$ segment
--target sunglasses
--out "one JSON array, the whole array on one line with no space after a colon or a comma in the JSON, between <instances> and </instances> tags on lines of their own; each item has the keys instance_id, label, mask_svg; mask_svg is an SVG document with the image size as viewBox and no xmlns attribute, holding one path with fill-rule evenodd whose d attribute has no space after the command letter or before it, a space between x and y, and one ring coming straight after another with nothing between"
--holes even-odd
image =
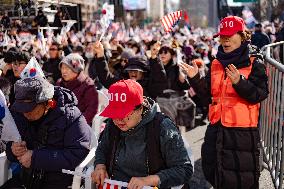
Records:
<instances>
[{"instance_id":1,"label":"sunglasses","mask_svg":"<svg viewBox=\"0 0 284 189\"><path fill-rule=\"evenodd\" d=\"M16 62L11 65L18 67L21 65L26 64L24 65L28 64L24 62Z\"/></svg>"},{"instance_id":2,"label":"sunglasses","mask_svg":"<svg viewBox=\"0 0 284 189\"><path fill-rule=\"evenodd\" d=\"M160 49L159 54L165 54L169 53L169 50L161 50Z\"/></svg>"},{"instance_id":3,"label":"sunglasses","mask_svg":"<svg viewBox=\"0 0 284 189\"><path fill-rule=\"evenodd\" d=\"M121 59L121 63L122 62L128 63L128 59Z\"/></svg>"},{"instance_id":4,"label":"sunglasses","mask_svg":"<svg viewBox=\"0 0 284 189\"><path fill-rule=\"evenodd\" d=\"M170 52L170 49L167 47L163 47L159 50L159 54L166 54Z\"/></svg>"},{"instance_id":5,"label":"sunglasses","mask_svg":"<svg viewBox=\"0 0 284 189\"><path fill-rule=\"evenodd\" d=\"M52 51L57 51L59 49L54 48L52 48L48 50Z\"/></svg>"}]
</instances>

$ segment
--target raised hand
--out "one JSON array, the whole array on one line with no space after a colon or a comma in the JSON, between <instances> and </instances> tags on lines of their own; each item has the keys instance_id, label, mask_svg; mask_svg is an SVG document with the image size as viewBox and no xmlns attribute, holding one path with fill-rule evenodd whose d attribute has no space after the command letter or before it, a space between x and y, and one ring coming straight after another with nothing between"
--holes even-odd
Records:
<instances>
[{"instance_id":1,"label":"raised hand","mask_svg":"<svg viewBox=\"0 0 284 189\"><path fill-rule=\"evenodd\" d=\"M237 68L232 64L229 65L225 68L227 76L228 76L232 83L233 84L237 84L240 80L240 74Z\"/></svg>"},{"instance_id":2,"label":"raised hand","mask_svg":"<svg viewBox=\"0 0 284 189\"><path fill-rule=\"evenodd\" d=\"M101 42L97 41L96 43L95 41L94 48L94 53L96 54L97 58L100 58L104 56L104 48Z\"/></svg>"},{"instance_id":3,"label":"raised hand","mask_svg":"<svg viewBox=\"0 0 284 189\"><path fill-rule=\"evenodd\" d=\"M179 64L179 65L184 72L185 73L186 73L189 78L193 78L197 74L199 70L198 71L198 67L194 61L192 62L193 64L193 66L187 65L189 64L183 63Z\"/></svg>"},{"instance_id":4,"label":"raised hand","mask_svg":"<svg viewBox=\"0 0 284 189\"><path fill-rule=\"evenodd\" d=\"M161 45L161 43L159 42L155 43L151 48L151 58L153 59L157 58Z\"/></svg>"}]
</instances>

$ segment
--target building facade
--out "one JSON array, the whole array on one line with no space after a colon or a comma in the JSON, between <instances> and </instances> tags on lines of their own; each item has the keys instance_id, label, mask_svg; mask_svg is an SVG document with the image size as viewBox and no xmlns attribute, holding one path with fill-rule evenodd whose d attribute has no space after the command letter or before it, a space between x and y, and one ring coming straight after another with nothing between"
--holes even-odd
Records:
<instances>
[{"instance_id":1,"label":"building facade","mask_svg":"<svg viewBox=\"0 0 284 189\"><path fill-rule=\"evenodd\" d=\"M93 21L94 17L93 16L94 12L98 10L98 4L97 0L64 0L64 2L71 3L75 4L80 5L81 9L82 22Z\"/></svg>"}]
</instances>

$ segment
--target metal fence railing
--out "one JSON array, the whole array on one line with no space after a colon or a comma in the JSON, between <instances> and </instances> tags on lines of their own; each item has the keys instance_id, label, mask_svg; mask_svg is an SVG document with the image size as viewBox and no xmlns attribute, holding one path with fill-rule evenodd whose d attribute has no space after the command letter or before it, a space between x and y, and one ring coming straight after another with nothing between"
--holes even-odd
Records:
<instances>
[{"instance_id":1,"label":"metal fence railing","mask_svg":"<svg viewBox=\"0 0 284 189\"><path fill-rule=\"evenodd\" d=\"M284 41L272 44L266 46L262 49L264 53L268 77L269 95L267 99L261 103L260 118L259 126L260 124L261 143L263 151L264 159L268 166L275 188L280 189L284 188L283 187L284 161L284 121L283 123L284 116L284 66L281 54L281 52L283 56L283 50L279 50L284 47Z\"/></svg>"}]
</instances>

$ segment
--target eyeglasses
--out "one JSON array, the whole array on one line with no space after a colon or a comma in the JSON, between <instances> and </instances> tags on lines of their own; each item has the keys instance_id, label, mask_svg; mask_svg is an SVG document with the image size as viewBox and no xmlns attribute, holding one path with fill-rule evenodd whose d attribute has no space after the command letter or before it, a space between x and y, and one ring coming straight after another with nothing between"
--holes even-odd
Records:
<instances>
[{"instance_id":1,"label":"eyeglasses","mask_svg":"<svg viewBox=\"0 0 284 189\"><path fill-rule=\"evenodd\" d=\"M168 54L166 53L170 52L170 48L168 47L163 47L159 50L159 54Z\"/></svg>"},{"instance_id":2,"label":"eyeglasses","mask_svg":"<svg viewBox=\"0 0 284 189\"><path fill-rule=\"evenodd\" d=\"M127 63L128 61L128 59L121 59L121 62L123 62Z\"/></svg>"},{"instance_id":3,"label":"eyeglasses","mask_svg":"<svg viewBox=\"0 0 284 189\"><path fill-rule=\"evenodd\" d=\"M54 48L52 48L48 50L52 51L57 51L59 49Z\"/></svg>"},{"instance_id":4,"label":"eyeglasses","mask_svg":"<svg viewBox=\"0 0 284 189\"><path fill-rule=\"evenodd\" d=\"M158 53L161 54L166 54L170 51L166 50L162 50Z\"/></svg>"},{"instance_id":5,"label":"eyeglasses","mask_svg":"<svg viewBox=\"0 0 284 189\"><path fill-rule=\"evenodd\" d=\"M11 65L14 66L19 67L21 65L25 64L26 65L28 63L24 62L16 62Z\"/></svg>"}]
</instances>

